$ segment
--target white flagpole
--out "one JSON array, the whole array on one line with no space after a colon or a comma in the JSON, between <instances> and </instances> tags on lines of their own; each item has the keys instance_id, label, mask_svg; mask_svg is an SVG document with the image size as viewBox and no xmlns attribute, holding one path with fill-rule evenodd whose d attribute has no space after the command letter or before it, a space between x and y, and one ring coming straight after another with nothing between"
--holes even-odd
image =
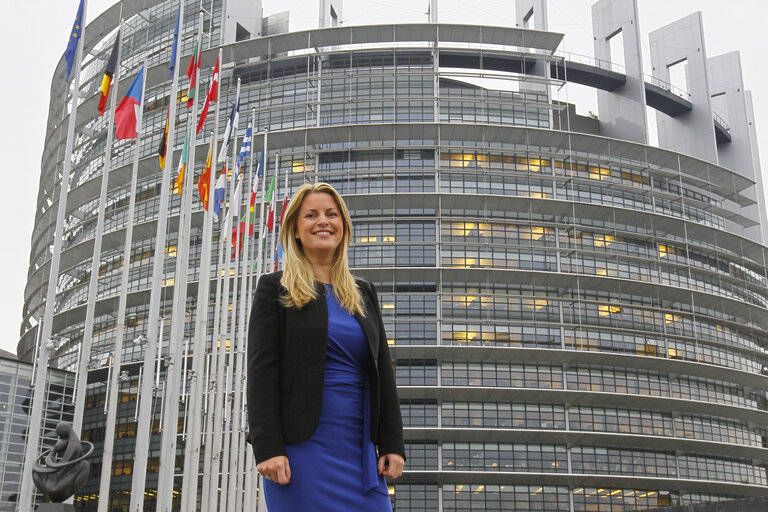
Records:
<instances>
[{"instance_id":1,"label":"white flagpole","mask_svg":"<svg viewBox=\"0 0 768 512\"><path fill-rule=\"evenodd\" d=\"M169 363L166 367L165 417L164 422L167 428L162 432L161 457L157 496L157 509L161 512L171 512L174 488L175 460L177 441L177 428L179 413L179 397L181 376L180 372L181 364L180 349L183 345L186 320L189 245L191 225L192 198L196 161L196 137L191 127L196 126L198 101L194 101L191 119L187 124L189 130L188 163L182 185L182 193L180 213L178 218L176 264L174 283L174 292L168 356ZM202 32L203 14L200 12L198 29ZM196 82L199 82L199 73L196 73ZM217 115L219 102L217 99L216 106Z\"/></svg>"},{"instance_id":2,"label":"white flagpole","mask_svg":"<svg viewBox=\"0 0 768 512\"><path fill-rule=\"evenodd\" d=\"M98 272L100 264L102 240L109 173L111 169L111 152L113 140L114 118L121 63L121 51L118 45L113 81L115 85L110 104L110 115L108 125L104 169L102 173L101 193L99 201L100 207L98 212L96 233L94 241L94 254L91 269L84 335L84 347L87 339L87 358L81 358L80 366L83 372L87 374L87 365L90 358L90 348L94 319L94 312L98 287ZM127 295L130 253L135 205L136 171L132 175L129 209L129 217L126 222L126 231L123 261L115 343L111 363L113 367L107 393L106 423L105 432L114 432L116 422L119 375L121 367L124 330L125 302ZM98 512L106 512L110 495L109 491L114 443L114 435L105 435L103 447L102 465L100 477ZM144 88L147 72L145 68L142 89L142 107L139 112L143 112ZM136 150L137 155L141 134L141 126L138 130ZM122 19L117 37L121 37L123 24ZM126 247L129 252L126 257Z\"/></svg>"},{"instance_id":3,"label":"white flagpole","mask_svg":"<svg viewBox=\"0 0 768 512\"><path fill-rule=\"evenodd\" d=\"M237 303L238 282L237 275L238 264L241 254L237 249L240 236L239 209L242 182L233 168L233 182L238 182L230 201L230 208L233 230L237 228L237 239L232 239L236 251L233 269L228 263L227 279L232 282L232 293L229 305L230 315L229 327L226 331L230 342L228 363L225 367L226 371L226 390L224 404L222 457L221 488L220 502L218 510L222 512L228 510L227 504L231 500L231 496L228 492L231 469L230 462L231 453L230 442L232 437L233 421L234 368L238 357L237 353L238 341L236 337ZM234 280L231 275L233 270L235 273ZM229 257L227 262L231 263Z\"/></svg>"},{"instance_id":4,"label":"white flagpole","mask_svg":"<svg viewBox=\"0 0 768 512\"><path fill-rule=\"evenodd\" d=\"M162 345L162 339L158 339L160 323L160 307L162 300L162 292L167 230L168 209L170 190L170 177L174 151L176 114L180 47L178 47L170 95L169 126L165 164L162 173L160 203L159 201L150 296L149 312L147 322L147 331L145 335L143 373L139 393L139 401L134 463L132 472L131 496L129 508L131 512L143 512L146 484L146 472L149 447L152 410L155 388L155 358ZM183 15L179 17L181 25L179 32L183 32Z\"/></svg>"},{"instance_id":5,"label":"white flagpole","mask_svg":"<svg viewBox=\"0 0 768 512\"><path fill-rule=\"evenodd\" d=\"M235 500L234 510L238 511L242 510L243 499L246 492L246 469L247 457L251 457L245 437L246 372L247 344L247 335L248 309L250 289L250 278L251 274L249 262L249 251L250 241L249 236L250 226L254 220L250 211L250 200L246 208L247 219L244 236L241 272L242 282L240 304L239 336L241 353L236 374L238 380L237 411L239 421L235 422L233 427L237 433L237 443L234 447L234 452L238 455L235 474L237 481L234 492ZM249 191L249 198L254 185L253 160L253 150L251 142L251 151L249 157L248 175L250 176ZM254 116L252 111L250 124L251 128L251 141L253 140L253 132Z\"/></svg>"},{"instance_id":6,"label":"white flagpole","mask_svg":"<svg viewBox=\"0 0 768 512\"><path fill-rule=\"evenodd\" d=\"M219 335L219 328L221 313L222 271L226 242L224 235L224 230L220 228L217 254L218 258L216 269L216 288L214 310L213 341L211 351L211 356L207 375L206 402L206 409L205 413L206 423L205 427L206 451L203 460L203 475L201 503L204 509L206 504L210 502L212 490L218 485L218 477L213 475L213 455L215 451L213 447L213 436L214 426L218 416L215 410L215 390L218 386L217 377L219 352L218 348L222 341Z\"/></svg>"},{"instance_id":7,"label":"white flagpole","mask_svg":"<svg viewBox=\"0 0 768 512\"><path fill-rule=\"evenodd\" d=\"M220 302L218 326L219 330L218 335L219 341L215 385L214 411L216 416L212 418L211 427L213 431L213 440L211 444L211 455L212 463L208 506L205 510L218 510L217 503L219 496L219 479L221 472L228 469L221 467L222 445L222 432L224 420L224 389L226 384L225 362L227 350L227 344L228 322L226 312L229 306L229 286L230 258L228 254L228 246L225 242L221 250L225 251L224 258L223 290ZM220 236L227 240L231 240L231 219L232 213L230 205L226 214L227 221ZM234 194L234 179L230 186L230 199Z\"/></svg>"},{"instance_id":8,"label":"white flagpole","mask_svg":"<svg viewBox=\"0 0 768 512\"><path fill-rule=\"evenodd\" d=\"M236 473L232 474L230 461L233 453L230 447L231 440L236 439L234 431L235 419L233 405L233 387L236 394L239 386L234 382L236 378L234 371L237 361L240 357L238 348L240 343L236 336L236 303L238 283L236 275L233 282L231 322L229 331L230 343L230 352L229 363L226 367L227 371L227 387L226 402L224 414L226 425L224 432L224 451L222 471L222 489L220 511L231 510L231 504L233 500L232 486L230 482L234 482ZM231 126L232 154L231 167L233 181L236 185L234 194L230 201L232 211L233 225L237 224L238 238L234 243L235 247L239 246L241 233L239 228L241 187L244 180L239 179L239 169L236 169L237 133L237 126ZM238 77L235 104L239 103L241 81ZM237 273L238 263L242 250L237 250L234 269ZM228 141L223 141L224 145Z\"/></svg>"},{"instance_id":9,"label":"white flagpole","mask_svg":"<svg viewBox=\"0 0 768 512\"><path fill-rule=\"evenodd\" d=\"M213 428L213 438L211 442L206 444L206 456L210 462L210 470L208 495L209 503L213 504L218 496L220 471L219 466L221 451L221 426L223 411L221 400L221 395L224 382L224 369L226 354L226 329L221 327L222 321L226 324L226 316L222 311L229 300L228 275L224 287L223 295L219 304L219 310L215 314L219 315L217 322L218 332L214 332L214 339L218 338L218 347L214 344L211 350L216 351L216 369L214 406L209 417L209 428ZM218 131L219 109L219 102L217 100L214 131ZM218 149L215 145L212 154L212 168ZM223 51L219 49L218 59L220 71ZM220 232L220 239L226 239L230 233ZM230 202L235 180L231 180ZM229 270L229 258L225 256L227 263L227 273ZM227 213L231 213L231 208L227 208ZM222 250L227 251L225 243ZM225 223L224 231L228 230Z\"/></svg>"},{"instance_id":10,"label":"white flagpole","mask_svg":"<svg viewBox=\"0 0 768 512\"><path fill-rule=\"evenodd\" d=\"M195 138L190 134L184 179L182 185L182 196L177 228L176 259L174 278L174 288L171 319L171 329L168 347L163 404L163 426L160 453L160 467L158 475L157 500L156 508L161 512L170 512L173 494L173 485L176 461L177 429L179 409L179 395L181 359L180 349L183 345L184 327L186 318L187 264L189 249L189 229L191 213L191 189L190 184L195 171ZM193 124L195 118L188 115L186 126L188 131Z\"/></svg>"},{"instance_id":11,"label":"white flagpole","mask_svg":"<svg viewBox=\"0 0 768 512\"><path fill-rule=\"evenodd\" d=\"M243 502L247 504L254 504L254 494L256 490L254 485L253 472L255 465L252 450L249 445L245 445L245 466ZM246 298L247 310L249 312L252 305L252 294L253 287L259 277L251 263L252 257L245 257L247 268L246 275L250 276ZM253 171L253 159L255 155L253 144L254 136L252 135L252 146L249 167L249 171L252 180L250 190L252 191L255 186L258 191L258 173ZM245 384L243 404L243 415L241 427L246 434L249 433L249 427L247 419L247 402L245 398L247 395L247 378ZM255 134L256 123L255 118L255 109L251 109L251 118L252 134L256 135ZM249 218L250 225L255 225L256 220L254 211L253 218ZM242 371L242 375L247 375L246 371ZM247 352L247 336L246 338L246 354ZM237 510L243 509L238 505ZM250 240L247 247L251 245ZM266 154L262 153L265 159ZM246 322L249 320L246 315ZM266 139L266 130L264 135Z\"/></svg>"},{"instance_id":12,"label":"white flagpole","mask_svg":"<svg viewBox=\"0 0 768 512\"><path fill-rule=\"evenodd\" d=\"M229 466L234 469L229 477L228 505L227 510L231 512L238 510L237 505L241 500L242 496L241 459L246 447L241 428L241 413L243 384L245 379L244 361L246 356L246 342L244 309L246 301L247 281L247 263L249 204L245 204L243 209L245 213L246 220L245 224L238 222L238 226L244 226L238 233L238 241L242 239L239 254L240 274L241 281L240 288L239 311L235 311L233 304L233 316L238 315L238 328L235 332L235 324L233 320L233 338L237 340L236 349L236 360L233 366L234 391L234 400L230 430L230 456L236 460ZM236 131L233 135L232 157L235 162L237 156ZM246 182L244 174L241 179L241 185ZM240 81L238 78L238 98L239 94ZM235 163L237 173L240 167ZM240 201L241 195L236 199Z\"/></svg>"},{"instance_id":13,"label":"white flagpole","mask_svg":"<svg viewBox=\"0 0 768 512\"><path fill-rule=\"evenodd\" d=\"M115 345L113 356L109 398L108 419L105 440L105 447L109 442L109 459L102 464L101 484L105 486L104 490L105 494L104 499L100 499L99 506L106 510L109 498L109 479L112 463L111 455L114 442L114 431L116 419L118 387L118 379L121 367L121 356L125 326L125 319L130 271L130 261L135 213L135 200L137 188L142 132L141 127L145 95L148 59L145 53L143 61L142 93L137 122L137 133L131 181L128 212L126 221L121 278Z\"/></svg>"},{"instance_id":14,"label":"white flagpole","mask_svg":"<svg viewBox=\"0 0 768 512\"><path fill-rule=\"evenodd\" d=\"M120 74L120 62L121 50L118 42L115 68L112 79L114 86L109 88L111 93L107 130L107 138L101 177L101 184L93 253L89 283L82 347L80 352L78 381L76 387L75 410L73 428L77 434L81 434L87 379L87 367L90 360L95 306L98 288L98 276L101 259L102 238L104 229L106 200L108 188L108 179L111 168L111 150L114 138L114 113L116 105L117 90ZM111 464L111 458L113 439L105 437L104 451L105 459ZM121 37L123 25L121 3L120 12L120 22L116 38ZM115 354L119 373L121 354L116 343ZM112 397L111 388L108 388L108 404ZM110 430L107 426L107 433L114 430ZM118 336L117 342L122 341ZM111 381L108 386L112 385Z\"/></svg>"},{"instance_id":15,"label":"white flagpole","mask_svg":"<svg viewBox=\"0 0 768 512\"><path fill-rule=\"evenodd\" d=\"M204 390L203 364L207 346L207 323L210 282L210 263L213 220L212 219L212 209L216 167L212 160L210 173L211 173L208 191L208 212L204 216L201 252L201 260L198 284L197 307L193 347L192 380L190 395L191 404L186 420L190 425L185 447L184 468L182 483L181 510L192 510L196 506L199 470L199 461L201 445L200 438L202 406ZM214 127L210 149L212 155L216 148L217 131L219 111L219 100L215 105ZM201 12L199 23L198 34L202 33L203 16Z\"/></svg>"},{"instance_id":16,"label":"white flagpole","mask_svg":"<svg viewBox=\"0 0 768 512\"><path fill-rule=\"evenodd\" d=\"M72 104L68 122L68 127L54 235L52 257L50 261L44 316L42 326L36 384L34 391L28 433L18 510L26 512L30 510L34 490L32 478L32 468L37 458L37 452L40 441L40 433L45 394L47 386L47 372L49 351L48 344L51 339L56 292L60 264L62 237L66 215L66 206L69 188L72 154L80 92L80 79L83 51L83 42L85 35L85 24L87 9L87 0L84 0L80 32L76 46L72 95Z\"/></svg>"}]
</instances>

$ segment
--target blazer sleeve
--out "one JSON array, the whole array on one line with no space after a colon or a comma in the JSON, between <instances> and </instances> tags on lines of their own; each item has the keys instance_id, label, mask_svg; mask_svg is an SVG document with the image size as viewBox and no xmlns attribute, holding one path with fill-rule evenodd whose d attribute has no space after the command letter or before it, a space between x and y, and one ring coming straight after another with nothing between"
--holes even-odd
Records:
<instances>
[{"instance_id":1,"label":"blazer sleeve","mask_svg":"<svg viewBox=\"0 0 768 512\"><path fill-rule=\"evenodd\" d=\"M279 275L271 274L262 277L258 282L249 320L247 356L247 405L249 428L249 439L252 445L257 464L272 457L286 454L283 442L280 408L279 382L280 378L280 332Z\"/></svg>"},{"instance_id":2,"label":"blazer sleeve","mask_svg":"<svg viewBox=\"0 0 768 512\"><path fill-rule=\"evenodd\" d=\"M382 316L375 287L372 283L368 282L372 299L375 307L374 313L378 321L380 336L377 358L380 383L380 407L379 422L377 434L377 442L380 455L395 453L405 457L403 430L403 425L395 378Z\"/></svg>"}]
</instances>

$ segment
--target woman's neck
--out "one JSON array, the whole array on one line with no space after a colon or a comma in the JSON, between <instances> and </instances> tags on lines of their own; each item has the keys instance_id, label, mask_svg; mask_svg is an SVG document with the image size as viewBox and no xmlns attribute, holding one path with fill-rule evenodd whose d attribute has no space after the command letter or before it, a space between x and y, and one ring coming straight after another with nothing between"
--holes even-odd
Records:
<instances>
[{"instance_id":1,"label":"woman's neck","mask_svg":"<svg viewBox=\"0 0 768 512\"><path fill-rule=\"evenodd\" d=\"M314 274L315 278L319 281L323 283L331 283L331 272L333 264L332 260L326 261L314 261L310 259L310 264Z\"/></svg>"}]
</instances>

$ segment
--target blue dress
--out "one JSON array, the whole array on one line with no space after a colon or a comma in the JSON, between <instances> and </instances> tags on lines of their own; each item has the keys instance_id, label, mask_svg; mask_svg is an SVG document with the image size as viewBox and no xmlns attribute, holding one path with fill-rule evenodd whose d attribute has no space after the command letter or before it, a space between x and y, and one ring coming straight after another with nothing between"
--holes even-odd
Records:
<instances>
[{"instance_id":1,"label":"blue dress","mask_svg":"<svg viewBox=\"0 0 768 512\"><path fill-rule=\"evenodd\" d=\"M284 486L265 479L264 484L266 502L269 512L338 511L392 512L385 478L378 474L375 448L370 436L370 399L367 375L371 357L365 334L356 319L342 308L337 302L331 285L325 284L325 292L328 309L328 333L321 415L317 429L311 438L306 441L285 446L291 472L291 482Z\"/></svg>"}]
</instances>

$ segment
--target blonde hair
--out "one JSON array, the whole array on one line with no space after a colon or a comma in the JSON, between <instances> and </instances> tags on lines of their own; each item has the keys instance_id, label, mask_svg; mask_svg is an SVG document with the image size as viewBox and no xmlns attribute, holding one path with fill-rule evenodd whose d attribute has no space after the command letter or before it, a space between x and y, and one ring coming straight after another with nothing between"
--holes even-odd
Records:
<instances>
[{"instance_id":1,"label":"blonde hair","mask_svg":"<svg viewBox=\"0 0 768 512\"><path fill-rule=\"evenodd\" d=\"M305 198L312 193L325 193L332 197L340 213L343 225L342 238L335 252L331 272L331 283L334 289L334 294L340 305L349 312L366 316L360 292L348 264L348 249L352 236L352 222L347 206L337 191L329 184L320 182L313 184L305 183L298 188L289 202L279 237L285 254L285 265L280 284L288 291L280 298L283 306L300 308L317 297L316 280L312 267L302 248L301 243L295 236L300 208Z\"/></svg>"}]
</instances>

